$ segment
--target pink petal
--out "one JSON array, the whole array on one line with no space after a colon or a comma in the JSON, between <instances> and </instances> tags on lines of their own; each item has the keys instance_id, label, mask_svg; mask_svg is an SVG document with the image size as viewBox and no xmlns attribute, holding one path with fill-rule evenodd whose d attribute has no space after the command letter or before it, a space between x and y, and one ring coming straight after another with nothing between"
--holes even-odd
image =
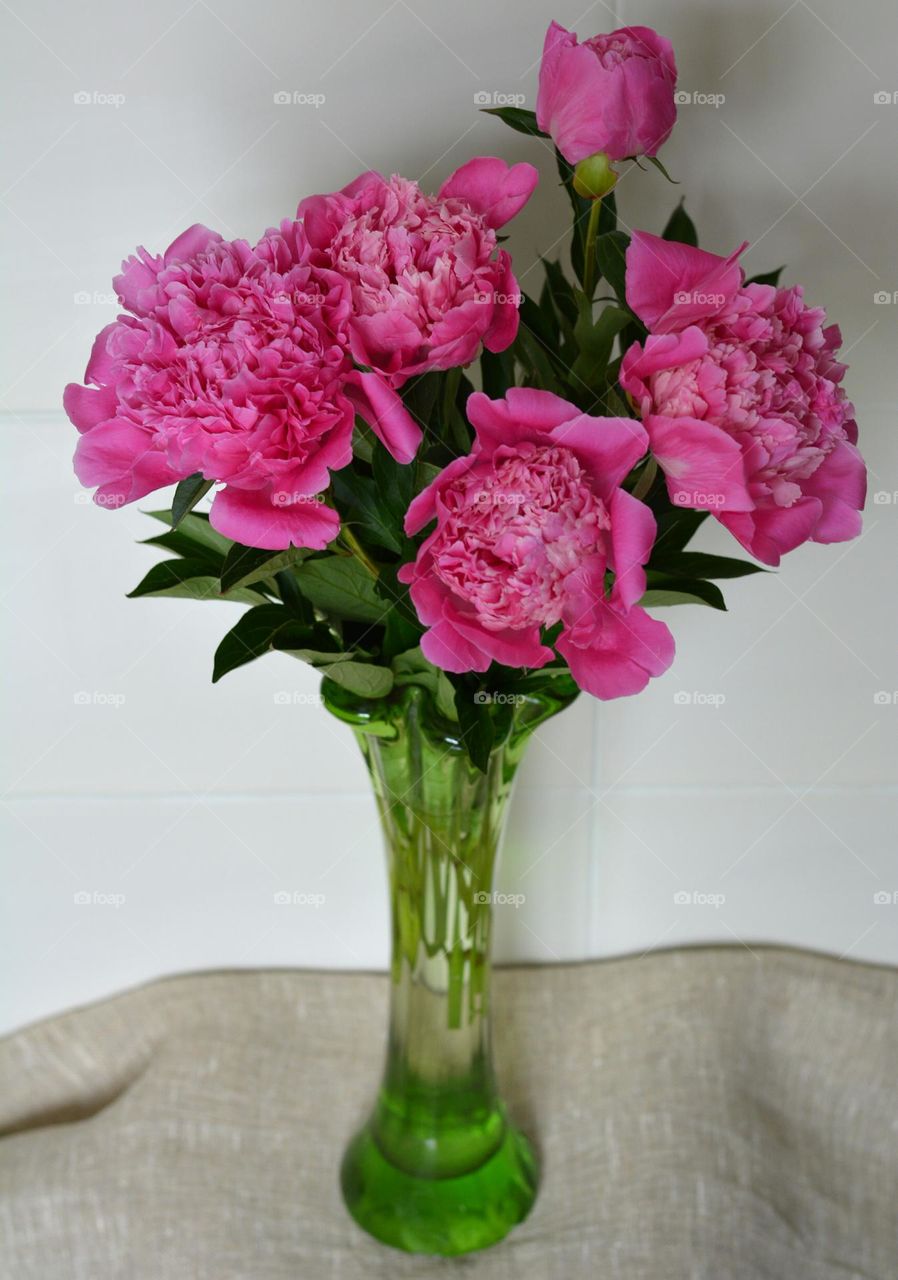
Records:
<instances>
[{"instance_id":1,"label":"pink petal","mask_svg":"<svg viewBox=\"0 0 898 1280\"><path fill-rule=\"evenodd\" d=\"M364 419L396 460L402 463L409 463L414 457L424 435L406 409L399 395L380 374L355 371L347 377L346 393Z\"/></svg>"},{"instance_id":2,"label":"pink petal","mask_svg":"<svg viewBox=\"0 0 898 1280\"><path fill-rule=\"evenodd\" d=\"M687 417L672 418L650 415L643 420L651 442L651 451L666 475L668 491L674 505L710 511L715 514L722 511L735 512L753 510L755 504L749 492L742 449L735 439L719 428L698 419Z\"/></svg>"},{"instance_id":3,"label":"pink petal","mask_svg":"<svg viewBox=\"0 0 898 1280\"><path fill-rule=\"evenodd\" d=\"M777 566L782 556L811 538L822 514L822 502L815 498L801 498L790 507L761 508L749 513L725 512L716 517L755 558L768 565Z\"/></svg>"},{"instance_id":4,"label":"pink petal","mask_svg":"<svg viewBox=\"0 0 898 1280\"><path fill-rule=\"evenodd\" d=\"M458 198L463 200L493 228L501 227L519 212L529 199L539 180L538 172L532 165L522 162L509 167L505 161L495 157L476 157L460 167L443 183L438 194L441 199Z\"/></svg>"},{"instance_id":5,"label":"pink petal","mask_svg":"<svg viewBox=\"0 0 898 1280\"><path fill-rule=\"evenodd\" d=\"M643 566L648 561L657 532L656 520L650 509L642 502L623 489L616 489L610 502L610 511L612 530L612 567L615 573L613 596L625 611L636 603L645 592L646 576Z\"/></svg>"},{"instance_id":6,"label":"pink petal","mask_svg":"<svg viewBox=\"0 0 898 1280\"><path fill-rule=\"evenodd\" d=\"M574 679L583 690L603 700L640 693L646 686L651 676L663 674L672 663L675 651L674 639L666 625L653 618L640 607L634 607L624 618L607 605L602 605L598 623L589 635L578 629L565 629L556 643L556 649L567 661Z\"/></svg>"},{"instance_id":7,"label":"pink petal","mask_svg":"<svg viewBox=\"0 0 898 1280\"><path fill-rule=\"evenodd\" d=\"M626 418L597 418L584 414L579 415L553 429L551 433L553 441L573 450L581 461L592 473L595 491L607 500L636 463L648 450L649 440L645 430L639 422Z\"/></svg>"},{"instance_id":8,"label":"pink petal","mask_svg":"<svg viewBox=\"0 0 898 1280\"><path fill-rule=\"evenodd\" d=\"M64 391L63 402L64 408L70 420L80 432L86 432L100 423L114 417L118 402L115 387L89 388L74 383L67 385Z\"/></svg>"},{"instance_id":9,"label":"pink petal","mask_svg":"<svg viewBox=\"0 0 898 1280\"><path fill-rule=\"evenodd\" d=\"M339 516L334 510L313 499L277 506L272 505L270 496L264 491L247 491L228 486L216 493L210 512L210 523L220 534L244 545L273 550L287 549L290 545L320 550L327 546L338 534L340 525Z\"/></svg>"},{"instance_id":10,"label":"pink petal","mask_svg":"<svg viewBox=\"0 0 898 1280\"><path fill-rule=\"evenodd\" d=\"M745 243L726 259L691 246L668 241L641 231L634 231L626 256L626 293L628 304L654 334L680 331L696 321L719 313L734 297L741 284L743 273L736 260L745 248Z\"/></svg>"}]
</instances>

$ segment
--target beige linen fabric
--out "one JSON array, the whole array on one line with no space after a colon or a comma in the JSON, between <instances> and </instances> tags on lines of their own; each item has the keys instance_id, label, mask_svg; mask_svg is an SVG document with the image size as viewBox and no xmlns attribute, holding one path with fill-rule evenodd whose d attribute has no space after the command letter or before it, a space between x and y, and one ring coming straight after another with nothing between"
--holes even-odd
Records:
<instances>
[{"instance_id":1,"label":"beige linen fabric","mask_svg":"<svg viewBox=\"0 0 898 1280\"><path fill-rule=\"evenodd\" d=\"M451 1262L405 1256L369 1241L343 1213L335 1174L343 1145L367 1110L380 1071L387 982L382 976L285 972L200 975L163 981L23 1031L0 1044L0 1111L6 1135L0 1142L0 1275L5 1280L447 1280L894 1280L898 1277L898 973L796 952L714 948L608 962L498 972L495 987L497 1055L506 1097L542 1148L543 1186L533 1215L502 1244L474 1258Z\"/></svg>"}]
</instances>

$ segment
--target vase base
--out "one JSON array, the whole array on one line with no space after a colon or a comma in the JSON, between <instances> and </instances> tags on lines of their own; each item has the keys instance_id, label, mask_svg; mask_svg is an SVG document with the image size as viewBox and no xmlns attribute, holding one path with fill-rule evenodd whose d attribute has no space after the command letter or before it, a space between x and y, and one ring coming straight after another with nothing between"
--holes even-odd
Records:
<instances>
[{"instance_id":1,"label":"vase base","mask_svg":"<svg viewBox=\"0 0 898 1280\"><path fill-rule=\"evenodd\" d=\"M431 1178L413 1176L389 1162L380 1149L368 1125L359 1132L347 1148L341 1168L341 1185L346 1206L358 1225L380 1242L408 1252L452 1257L486 1248L504 1238L529 1213L536 1196L538 1176L537 1160L528 1138L507 1123L502 1143L482 1166L459 1176Z\"/></svg>"}]
</instances>

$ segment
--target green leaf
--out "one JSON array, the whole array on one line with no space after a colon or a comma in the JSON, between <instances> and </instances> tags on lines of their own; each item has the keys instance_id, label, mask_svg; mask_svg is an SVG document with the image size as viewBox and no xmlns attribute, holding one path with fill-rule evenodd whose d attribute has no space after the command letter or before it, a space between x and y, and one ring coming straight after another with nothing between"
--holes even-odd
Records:
<instances>
[{"instance_id":1,"label":"green leaf","mask_svg":"<svg viewBox=\"0 0 898 1280\"><path fill-rule=\"evenodd\" d=\"M726 606L720 589L710 582L684 577L678 577L650 570L647 574L648 587L639 604L646 608L668 606L687 603L697 603L726 611Z\"/></svg>"},{"instance_id":2,"label":"green leaf","mask_svg":"<svg viewBox=\"0 0 898 1280\"><path fill-rule=\"evenodd\" d=\"M768 572L762 566L736 558L726 557L700 552L679 551L652 560L652 567L664 571L669 563L671 572L679 576L685 576L703 579L732 579L757 573Z\"/></svg>"},{"instance_id":3,"label":"green leaf","mask_svg":"<svg viewBox=\"0 0 898 1280\"><path fill-rule=\"evenodd\" d=\"M315 608L336 618L364 622L382 622L388 609L377 593L375 580L357 560L349 556L329 555L306 560L296 572L300 590Z\"/></svg>"},{"instance_id":4,"label":"green leaf","mask_svg":"<svg viewBox=\"0 0 898 1280\"><path fill-rule=\"evenodd\" d=\"M213 672L213 683L232 670L253 660L268 651L271 647L274 635L289 619L289 613L282 605L262 604L247 611L233 628L224 636L215 653Z\"/></svg>"},{"instance_id":5,"label":"green leaf","mask_svg":"<svg viewBox=\"0 0 898 1280\"><path fill-rule=\"evenodd\" d=\"M169 551L180 557L201 560L207 565L208 571L218 577L225 559L223 554L206 546L201 542L185 535L182 527L141 541L140 545L156 547Z\"/></svg>"},{"instance_id":6,"label":"green leaf","mask_svg":"<svg viewBox=\"0 0 898 1280\"><path fill-rule=\"evenodd\" d=\"M676 507L669 507L657 516L657 532L655 544L655 550L660 554L668 555L670 552L682 550L694 535L698 528L708 517L709 512Z\"/></svg>"},{"instance_id":7,"label":"green leaf","mask_svg":"<svg viewBox=\"0 0 898 1280\"><path fill-rule=\"evenodd\" d=\"M581 293L578 298L580 313L574 333L581 353L573 364L572 373L582 382L591 388L599 388L605 381L608 365L615 337L630 321L630 313L614 306L606 306L594 322L592 316L592 303Z\"/></svg>"},{"instance_id":8,"label":"green leaf","mask_svg":"<svg viewBox=\"0 0 898 1280\"><path fill-rule=\"evenodd\" d=\"M212 487L213 481L204 479L201 473L197 472L178 483L172 502L172 527L176 528L183 519Z\"/></svg>"},{"instance_id":9,"label":"green leaf","mask_svg":"<svg viewBox=\"0 0 898 1280\"><path fill-rule=\"evenodd\" d=\"M306 550L294 547L278 552L249 547L235 543L228 553L221 571L221 590L228 591L272 577L280 571L298 564L310 553Z\"/></svg>"},{"instance_id":10,"label":"green leaf","mask_svg":"<svg viewBox=\"0 0 898 1280\"><path fill-rule=\"evenodd\" d=\"M502 399L509 387L514 385L514 376L513 361L506 350L501 353L494 353L483 348L480 358L482 388L485 394L492 399Z\"/></svg>"},{"instance_id":11,"label":"green leaf","mask_svg":"<svg viewBox=\"0 0 898 1280\"><path fill-rule=\"evenodd\" d=\"M363 540L396 554L401 552L401 533L391 527L381 506L376 483L373 479L360 474L353 468L346 468L331 475L332 489L340 512Z\"/></svg>"},{"instance_id":12,"label":"green leaf","mask_svg":"<svg viewBox=\"0 0 898 1280\"><path fill-rule=\"evenodd\" d=\"M136 587L128 594L128 598L151 596L208 600L224 600L232 602L256 604L265 597L259 591L237 590L227 595L222 593L218 576L210 574L208 563L202 560L186 558L163 561L153 567Z\"/></svg>"},{"instance_id":13,"label":"green leaf","mask_svg":"<svg viewBox=\"0 0 898 1280\"><path fill-rule=\"evenodd\" d=\"M673 185L680 185L679 182L672 178L663 164L656 156L646 156L645 158L664 176L667 181Z\"/></svg>"},{"instance_id":14,"label":"green leaf","mask_svg":"<svg viewBox=\"0 0 898 1280\"><path fill-rule=\"evenodd\" d=\"M455 705L455 690L445 672L431 664L419 646L398 655L393 659L392 666L396 685L401 687L410 684L421 686L430 692L439 713L451 721L457 721L458 717Z\"/></svg>"},{"instance_id":15,"label":"green leaf","mask_svg":"<svg viewBox=\"0 0 898 1280\"><path fill-rule=\"evenodd\" d=\"M461 740L472 762L481 772L486 773L495 740L495 727L491 707L488 703L477 700L476 693L471 681L464 681L455 686L455 707L461 731Z\"/></svg>"},{"instance_id":16,"label":"green leaf","mask_svg":"<svg viewBox=\"0 0 898 1280\"><path fill-rule=\"evenodd\" d=\"M630 242L629 237L624 233L617 230L598 235L596 242L596 252L598 265L602 276L609 284L620 302L626 305L626 263L625 254Z\"/></svg>"},{"instance_id":17,"label":"green leaf","mask_svg":"<svg viewBox=\"0 0 898 1280\"><path fill-rule=\"evenodd\" d=\"M480 108L484 113L499 117L503 122L516 131L523 134L539 137L549 137L537 125L535 112L529 110L507 106L509 107Z\"/></svg>"},{"instance_id":18,"label":"green leaf","mask_svg":"<svg viewBox=\"0 0 898 1280\"><path fill-rule=\"evenodd\" d=\"M542 260L551 297L560 318L572 325L577 321L578 309L574 289L564 274L559 261Z\"/></svg>"},{"instance_id":19,"label":"green leaf","mask_svg":"<svg viewBox=\"0 0 898 1280\"><path fill-rule=\"evenodd\" d=\"M745 284L753 284L778 286L781 275L785 267L781 267L766 273L759 274L747 280Z\"/></svg>"},{"instance_id":20,"label":"green leaf","mask_svg":"<svg viewBox=\"0 0 898 1280\"><path fill-rule=\"evenodd\" d=\"M540 340L528 327L522 320L514 346L515 354L527 373L528 380L542 389L561 394L561 388L549 354Z\"/></svg>"},{"instance_id":21,"label":"green leaf","mask_svg":"<svg viewBox=\"0 0 898 1280\"><path fill-rule=\"evenodd\" d=\"M698 245L698 237L696 229L692 220L685 209L684 198L679 203L673 211L662 233L662 238L668 241L681 243L695 247Z\"/></svg>"},{"instance_id":22,"label":"green leaf","mask_svg":"<svg viewBox=\"0 0 898 1280\"><path fill-rule=\"evenodd\" d=\"M379 698L389 694L393 686L393 673L389 668L371 664L352 661L341 661L322 668L323 677L361 697Z\"/></svg>"},{"instance_id":23,"label":"green leaf","mask_svg":"<svg viewBox=\"0 0 898 1280\"><path fill-rule=\"evenodd\" d=\"M208 513L192 512L182 518L178 525L177 536L187 538L207 549L218 552L223 558L234 543L213 529L210 523ZM171 527L172 523L172 511L152 511L147 513L153 518Z\"/></svg>"}]
</instances>

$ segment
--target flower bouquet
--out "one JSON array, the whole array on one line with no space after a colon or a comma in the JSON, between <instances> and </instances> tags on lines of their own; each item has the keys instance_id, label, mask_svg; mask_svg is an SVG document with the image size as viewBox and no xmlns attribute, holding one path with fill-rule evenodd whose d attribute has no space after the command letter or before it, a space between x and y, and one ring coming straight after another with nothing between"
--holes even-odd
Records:
<instances>
[{"instance_id":1,"label":"flower bouquet","mask_svg":"<svg viewBox=\"0 0 898 1280\"><path fill-rule=\"evenodd\" d=\"M537 296L520 291L503 233L540 180L534 165L481 156L461 165L432 196L408 179L365 172L337 193L310 196L254 245L193 225L159 255L140 249L113 282L125 312L97 336L84 383L67 387L64 405L79 432L75 471L102 506L117 507L176 485L149 545L168 553L130 594L230 601L247 607L215 652L213 681L270 651L288 653L321 671L325 706L354 730L369 768L387 846L392 915L391 1007L386 1069L374 1112L343 1158L342 1192L355 1219L378 1239L410 1251L459 1254L496 1242L529 1211L538 1185L534 1150L506 1115L493 1077L489 1025L489 956L493 870L513 774L532 731L583 691L602 700L636 694L674 662L674 640L658 613L680 603L725 608L719 582L762 571L804 542L835 543L858 534L866 480L838 354L840 331L775 272L746 281L737 250L723 257L703 249L681 199L657 236L618 221L615 188L622 174L652 166L668 179L657 153L675 125L676 64L670 43L648 28L630 27L583 41L553 22L545 40L536 113L508 106L491 112L530 140L547 182L559 178L571 202L570 268L547 258ZM711 516L751 559L692 550L691 539Z\"/></svg>"}]
</instances>

